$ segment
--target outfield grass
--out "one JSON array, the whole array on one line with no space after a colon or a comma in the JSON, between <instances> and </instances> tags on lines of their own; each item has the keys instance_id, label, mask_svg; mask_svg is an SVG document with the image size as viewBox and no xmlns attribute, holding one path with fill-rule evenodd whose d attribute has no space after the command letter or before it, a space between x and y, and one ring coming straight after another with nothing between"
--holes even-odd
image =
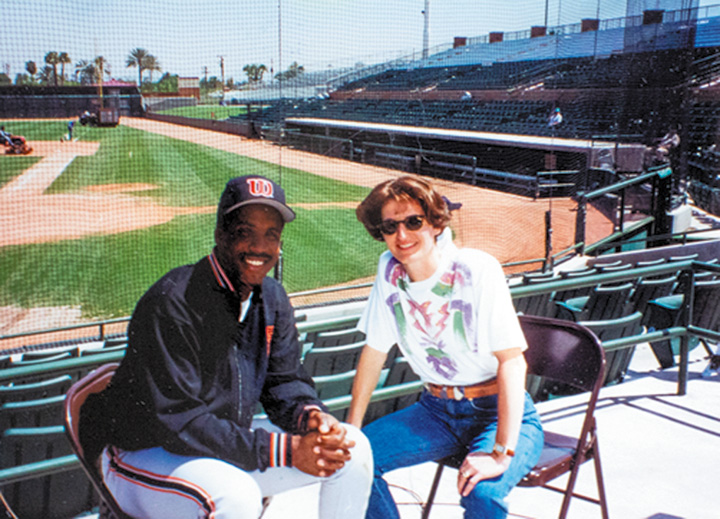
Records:
<instances>
[{"instance_id":1,"label":"outfield grass","mask_svg":"<svg viewBox=\"0 0 720 519\"><path fill-rule=\"evenodd\" d=\"M66 121L60 120L46 122L20 121L9 121L3 123L7 131L14 135L22 135L28 140L55 140L59 141L63 135L67 134L67 124L70 119ZM77 123L76 128L81 127Z\"/></svg>"},{"instance_id":2,"label":"outfield grass","mask_svg":"<svg viewBox=\"0 0 720 519\"><path fill-rule=\"evenodd\" d=\"M86 318L102 318L129 315L137 300L152 283L173 267L194 262L210 252L213 245L214 213L178 217L166 224L137 231L50 243L0 248L0 305L16 305L27 308L39 306L80 306ZM215 206L228 178L249 173L262 174L281 182L287 193L289 203L360 201L368 189L228 153L203 146L120 126L116 128L80 128L76 134L82 140L98 140L101 144L96 156L77 157L49 189L49 193L74 192L87 185L126 183L150 183L159 187L134 195L152 197L157 203L174 206ZM326 209L297 209L298 220L288 225L284 234L284 286L290 292L337 284L374 274L378 255L384 246L372 240L355 218L354 210L334 207ZM13 124L13 132L22 133L30 140L43 139L65 128L62 122ZM8 165L22 158L0 156L0 171L8 171ZM9 177L19 174L17 167L14 171Z\"/></svg>"},{"instance_id":3,"label":"outfield grass","mask_svg":"<svg viewBox=\"0 0 720 519\"><path fill-rule=\"evenodd\" d=\"M195 106L178 107L156 112L165 115L171 115L192 118L223 120L233 116L240 115L246 113L246 107L243 105L222 106L218 105L199 105Z\"/></svg>"}]
</instances>

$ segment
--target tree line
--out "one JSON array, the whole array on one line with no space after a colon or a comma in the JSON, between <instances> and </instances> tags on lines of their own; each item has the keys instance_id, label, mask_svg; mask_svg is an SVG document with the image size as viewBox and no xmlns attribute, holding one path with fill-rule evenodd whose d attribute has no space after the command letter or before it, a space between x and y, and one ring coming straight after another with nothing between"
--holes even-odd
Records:
<instances>
[{"instance_id":1,"label":"tree line","mask_svg":"<svg viewBox=\"0 0 720 519\"><path fill-rule=\"evenodd\" d=\"M25 71L16 75L14 84L20 85L58 86L79 85L92 85L111 78L111 70L109 62L102 56L98 56L91 60L83 59L76 62L72 72L68 73L68 65L72 65L72 60L67 52L50 51L44 55L44 66L40 66L35 61L30 60L25 63ZM138 85L143 85L143 72L149 71L150 80L151 84L153 71L161 71L161 67L157 58L142 48L136 48L131 51L126 60L126 67L138 67ZM5 75L3 84L11 84L10 78Z\"/></svg>"},{"instance_id":2,"label":"tree line","mask_svg":"<svg viewBox=\"0 0 720 519\"><path fill-rule=\"evenodd\" d=\"M81 59L71 68L72 60L67 52L49 51L44 58L44 65L31 61L25 62L25 71L17 74L14 81L15 85L48 86L93 85L111 78L110 63L102 56L97 56L91 60ZM165 73L157 83L153 83L153 72L162 72L162 68L157 57L140 46L130 51L125 61L126 68L137 68L138 76L137 83L143 92L157 91L162 92L177 91L177 75ZM221 80L214 76L208 78L205 66L205 77L200 80L200 89L208 91L237 88L246 83L253 84L261 83L268 70L264 64L248 64L242 68L247 77L247 82L236 83L233 78ZM274 77L277 81L287 81L297 77L305 72L305 68L294 61L285 71L276 73ZM0 72L0 85L12 85L12 80L5 74ZM144 77L145 71L149 74Z\"/></svg>"},{"instance_id":3,"label":"tree line","mask_svg":"<svg viewBox=\"0 0 720 519\"><path fill-rule=\"evenodd\" d=\"M81 59L74 64L74 68L70 71L72 60L67 52L50 51L44 57L44 65L40 66L33 60L25 62L25 71L16 75L14 85L45 86L93 85L111 78L111 70L108 61L102 56L98 56L91 60ZM163 72L158 58L143 48L134 48L128 55L125 62L126 68L136 68L138 73L137 83L142 91L154 91L169 92L177 90L177 75L165 73L157 83L153 83L153 72ZM200 80L200 88L207 91L237 88L245 83L235 83L233 78L220 80L216 77L207 78L207 67L205 67L205 77ZM268 70L264 64L248 64L242 69L248 78L246 83L253 84L261 83L265 74ZM293 61L287 70L275 74L274 79L282 82L298 77L305 72L304 67ZM10 85L13 81L5 74L0 72L0 85ZM148 76L144 80L144 72L148 72Z\"/></svg>"}]
</instances>

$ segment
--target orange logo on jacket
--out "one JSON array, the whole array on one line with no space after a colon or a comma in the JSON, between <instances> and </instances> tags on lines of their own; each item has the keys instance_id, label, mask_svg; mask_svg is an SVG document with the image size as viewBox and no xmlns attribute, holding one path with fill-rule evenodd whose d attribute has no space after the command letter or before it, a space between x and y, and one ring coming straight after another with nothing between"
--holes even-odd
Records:
<instances>
[{"instance_id":1,"label":"orange logo on jacket","mask_svg":"<svg viewBox=\"0 0 720 519\"><path fill-rule=\"evenodd\" d=\"M274 325L268 325L270 326L266 326L266 351L268 358L270 354L271 343L274 331Z\"/></svg>"}]
</instances>

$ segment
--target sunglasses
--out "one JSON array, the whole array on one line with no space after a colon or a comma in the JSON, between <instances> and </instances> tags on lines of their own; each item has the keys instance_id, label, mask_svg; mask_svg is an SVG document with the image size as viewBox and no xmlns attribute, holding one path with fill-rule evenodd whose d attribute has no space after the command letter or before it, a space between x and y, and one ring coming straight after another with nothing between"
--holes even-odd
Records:
<instances>
[{"instance_id":1,"label":"sunglasses","mask_svg":"<svg viewBox=\"0 0 720 519\"><path fill-rule=\"evenodd\" d=\"M412 215L400 221L389 219L383 220L379 226L380 232L385 235L391 235L397 232L399 225L403 224L408 231L418 231L423 225L425 217L422 215Z\"/></svg>"}]
</instances>

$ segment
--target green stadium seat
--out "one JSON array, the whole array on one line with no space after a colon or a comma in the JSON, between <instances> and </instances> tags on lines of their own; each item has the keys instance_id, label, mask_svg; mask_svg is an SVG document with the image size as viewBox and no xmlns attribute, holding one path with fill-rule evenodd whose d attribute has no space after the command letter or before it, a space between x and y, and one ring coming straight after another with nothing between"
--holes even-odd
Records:
<instances>
[{"instance_id":1,"label":"green stadium seat","mask_svg":"<svg viewBox=\"0 0 720 519\"><path fill-rule=\"evenodd\" d=\"M52 472L40 477L34 477L2 486L2 491L12 510L22 519L65 519L77 516L92 509L97 504L98 500L88 479L78 464L65 435L64 425L46 427L14 428L4 431L0 440L0 460L3 469L12 468L25 469L29 472L43 469Z\"/></svg>"},{"instance_id":2,"label":"green stadium seat","mask_svg":"<svg viewBox=\"0 0 720 519\"><path fill-rule=\"evenodd\" d=\"M320 348L330 346L340 346L364 341L365 335L363 332L356 328L347 328L349 329L318 332L313 343L313 347Z\"/></svg>"},{"instance_id":3,"label":"green stadium seat","mask_svg":"<svg viewBox=\"0 0 720 519\"><path fill-rule=\"evenodd\" d=\"M582 296L562 301L556 301L558 318L574 321L614 319L624 314L627 308L630 296L634 288L634 283L628 282L620 285L601 285L594 287L588 296Z\"/></svg>"},{"instance_id":4,"label":"green stadium seat","mask_svg":"<svg viewBox=\"0 0 720 519\"><path fill-rule=\"evenodd\" d=\"M66 352L53 353L27 352L23 354L21 359L15 360L11 363L10 367L28 366L59 361L65 359L73 358L72 352L64 351Z\"/></svg>"},{"instance_id":5,"label":"green stadium seat","mask_svg":"<svg viewBox=\"0 0 720 519\"><path fill-rule=\"evenodd\" d=\"M305 355L303 362L306 372L313 377L347 372L356 369L359 357L366 342L362 341L357 343L339 346L318 348L311 348Z\"/></svg>"},{"instance_id":6,"label":"green stadium seat","mask_svg":"<svg viewBox=\"0 0 720 519\"><path fill-rule=\"evenodd\" d=\"M356 374L356 370L352 370L347 372L321 376L317 376L313 378L318 397L323 400L336 397L350 395L354 379ZM338 420L345 421L347 415L348 409L346 408L331 412Z\"/></svg>"},{"instance_id":7,"label":"green stadium seat","mask_svg":"<svg viewBox=\"0 0 720 519\"><path fill-rule=\"evenodd\" d=\"M370 403L366 412L364 420L365 425L386 415L404 408L418 401L422 391L420 389L415 393ZM393 360L390 368L383 384L383 388L387 388L409 382L421 380L410 367L405 357L399 356Z\"/></svg>"},{"instance_id":8,"label":"green stadium seat","mask_svg":"<svg viewBox=\"0 0 720 519\"><path fill-rule=\"evenodd\" d=\"M59 425L63 423L63 406L65 395L59 395L39 399L15 402L6 402L0 405L0 431L4 431L11 428L25 427L41 427L46 426Z\"/></svg>"},{"instance_id":9,"label":"green stadium seat","mask_svg":"<svg viewBox=\"0 0 720 519\"><path fill-rule=\"evenodd\" d=\"M577 322L594 332L602 343L615 339L639 335L643 329L642 323L643 315L639 312L635 312L629 315L612 319ZM605 352L606 366L606 371L604 379L604 386L622 382L626 374L635 350L635 345L617 350Z\"/></svg>"},{"instance_id":10,"label":"green stadium seat","mask_svg":"<svg viewBox=\"0 0 720 519\"><path fill-rule=\"evenodd\" d=\"M678 274L671 274L673 275L662 277L657 277L641 279L636 286L630 299L630 307L633 312L638 311L647 317L647 307L650 301L662 297L672 294L677 284Z\"/></svg>"},{"instance_id":11,"label":"green stadium seat","mask_svg":"<svg viewBox=\"0 0 720 519\"><path fill-rule=\"evenodd\" d=\"M692 313L693 319L692 325L702 328L717 331L720 323L720 279L705 281L696 281L694 285L694 293ZM645 322L649 329L659 330L680 324L683 318L684 294L673 294L664 297L660 297L649 302L647 306L648 310L648 315ZM679 355L680 339L651 342L651 347L662 369L675 366L675 356ZM694 336L690 342L690 348L695 348L701 341L710 354L708 345Z\"/></svg>"},{"instance_id":12,"label":"green stadium seat","mask_svg":"<svg viewBox=\"0 0 720 519\"><path fill-rule=\"evenodd\" d=\"M20 383L0 386L0 404L7 402L15 402L40 399L64 394L70 386L73 378L69 375L62 375L57 377L47 379L36 382Z\"/></svg>"}]
</instances>

